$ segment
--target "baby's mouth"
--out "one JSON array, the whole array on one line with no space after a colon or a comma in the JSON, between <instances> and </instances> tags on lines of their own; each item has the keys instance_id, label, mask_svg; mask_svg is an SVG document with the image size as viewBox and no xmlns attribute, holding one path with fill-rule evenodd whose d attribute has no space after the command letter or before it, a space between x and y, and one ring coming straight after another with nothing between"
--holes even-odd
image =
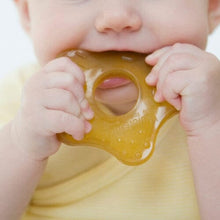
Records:
<instances>
[{"instance_id":1,"label":"baby's mouth","mask_svg":"<svg viewBox=\"0 0 220 220\"><path fill-rule=\"evenodd\" d=\"M129 79L121 77L113 77L106 79L99 84L95 91L95 98L97 102L105 106L115 114L119 115L127 113L135 104L137 102L138 92L136 85Z\"/></svg>"},{"instance_id":2,"label":"baby's mouth","mask_svg":"<svg viewBox=\"0 0 220 220\"><path fill-rule=\"evenodd\" d=\"M128 79L121 77L112 77L108 78L101 82L103 83L99 84L97 88L102 89L108 89L115 88L127 85L128 84L132 82Z\"/></svg>"}]
</instances>

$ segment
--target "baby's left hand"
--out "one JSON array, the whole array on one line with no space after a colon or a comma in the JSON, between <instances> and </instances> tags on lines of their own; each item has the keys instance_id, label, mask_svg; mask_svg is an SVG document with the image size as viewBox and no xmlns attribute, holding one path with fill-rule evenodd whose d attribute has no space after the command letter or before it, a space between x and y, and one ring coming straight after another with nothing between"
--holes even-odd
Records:
<instances>
[{"instance_id":1,"label":"baby's left hand","mask_svg":"<svg viewBox=\"0 0 220 220\"><path fill-rule=\"evenodd\" d=\"M172 46L168 46L158 50L146 57L146 62L150 65L154 66L151 72L146 79L147 83L152 86L156 86L157 90L155 96L155 100L158 102L166 101L173 105L176 109L180 111L180 121L188 136L201 136L211 127L220 122L220 61L215 56L200 49L192 45L178 43Z\"/></svg>"}]
</instances>

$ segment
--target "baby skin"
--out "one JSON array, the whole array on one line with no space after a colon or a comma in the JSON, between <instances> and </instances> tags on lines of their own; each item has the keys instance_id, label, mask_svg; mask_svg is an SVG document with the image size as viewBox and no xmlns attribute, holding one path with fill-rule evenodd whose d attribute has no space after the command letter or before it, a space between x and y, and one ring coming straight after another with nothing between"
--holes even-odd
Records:
<instances>
[{"instance_id":1,"label":"baby skin","mask_svg":"<svg viewBox=\"0 0 220 220\"><path fill-rule=\"evenodd\" d=\"M36 55L42 67L40 71L33 75L25 85L20 109L12 121L1 129L0 136L1 145L0 150L1 159L0 164L0 219L17 219L22 215L45 168L48 158L57 152L61 143L57 140L56 133L65 132L73 136L75 140L81 140L92 128L89 120L93 118L93 112L84 96L85 76L79 67L68 58L56 58L59 53L70 48L79 49L95 52L112 51L129 51L147 54L145 62L154 67L146 79L146 84L156 87L155 101L160 102L167 101L179 111L179 120L187 135L188 144L201 218L214 220L219 218L220 184L219 161L220 147L220 100L219 96L220 76L220 61L213 55L205 52L208 34L217 26L220 20L220 0L178 0L152 1L140 0L136 1L112 0L74 0L70 1L50 0L15 0L21 19L22 25L32 40ZM134 88L130 87L129 97L133 95Z\"/></svg>"}]
</instances>

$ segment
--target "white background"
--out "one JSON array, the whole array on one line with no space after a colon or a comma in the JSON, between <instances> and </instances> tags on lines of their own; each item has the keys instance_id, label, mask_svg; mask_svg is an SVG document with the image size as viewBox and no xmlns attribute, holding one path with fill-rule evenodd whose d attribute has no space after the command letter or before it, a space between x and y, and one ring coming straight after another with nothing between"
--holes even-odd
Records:
<instances>
[{"instance_id":1,"label":"white background","mask_svg":"<svg viewBox=\"0 0 220 220\"><path fill-rule=\"evenodd\" d=\"M0 0L0 64L1 62L0 78L9 72L12 71L18 67L30 62L35 62L35 58L33 48L32 48L30 39L26 35L23 31L20 25L18 15L14 5L13 0ZM220 60L220 26L209 38L207 50L216 55Z\"/></svg>"}]
</instances>

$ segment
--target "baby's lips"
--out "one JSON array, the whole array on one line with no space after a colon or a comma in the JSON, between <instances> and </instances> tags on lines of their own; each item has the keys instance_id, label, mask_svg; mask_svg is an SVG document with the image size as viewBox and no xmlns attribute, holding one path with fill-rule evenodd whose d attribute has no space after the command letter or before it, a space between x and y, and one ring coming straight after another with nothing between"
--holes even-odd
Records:
<instances>
[{"instance_id":1,"label":"baby's lips","mask_svg":"<svg viewBox=\"0 0 220 220\"><path fill-rule=\"evenodd\" d=\"M105 79L98 87L98 88L103 89L107 89L119 87L130 83L131 81L128 79L121 77L110 77L112 78Z\"/></svg>"}]
</instances>

